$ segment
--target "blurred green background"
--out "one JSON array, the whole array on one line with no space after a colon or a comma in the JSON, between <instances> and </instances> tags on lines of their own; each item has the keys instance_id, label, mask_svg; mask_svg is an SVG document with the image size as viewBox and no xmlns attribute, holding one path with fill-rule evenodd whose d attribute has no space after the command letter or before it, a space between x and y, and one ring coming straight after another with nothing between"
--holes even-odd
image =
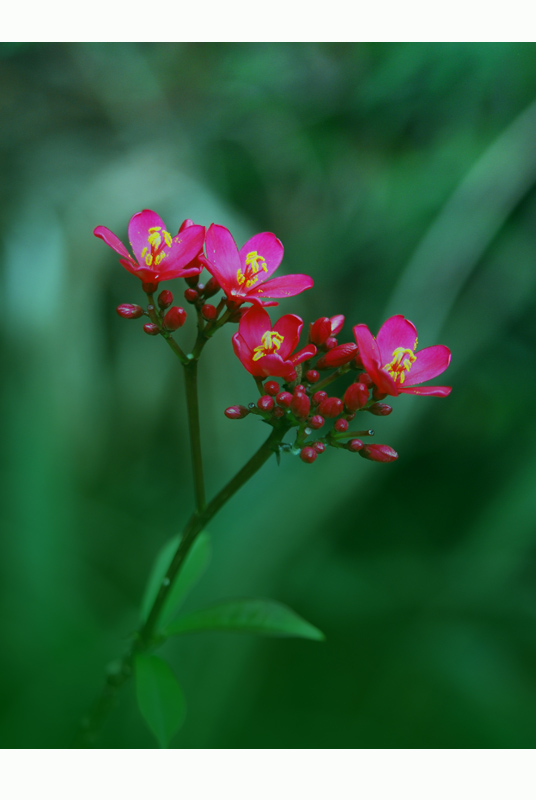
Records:
<instances>
[{"instance_id":1,"label":"blurred green background","mask_svg":"<svg viewBox=\"0 0 536 800\"><path fill-rule=\"evenodd\" d=\"M162 543L177 532L192 508L182 380L178 364L162 341L143 335L140 321L121 321L113 310L120 302L142 302L142 288L91 230L102 223L124 238L129 217L142 208L153 208L173 232L185 217L228 225L240 244L257 231L274 231L285 244L284 271L312 274L316 288L279 306L281 313L297 312L307 320L344 312L348 322L339 341L351 340L351 325L364 321L375 331L388 315L401 312L417 324L420 346L446 343L454 354L444 382L454 386L450 399L400 397L389 419L366 417L377 437L400 452L398 463L371 464L347 452L328 451L311 467L292 457L270 462L214 521L212 565L188 600L189 610L237 595L267 596L285 603L326 632L326 643L203 633L167 643L165 652L187 694L189 713L175 747L246 748L533 748L536 744L536 425L531 417L536 389L536 45L527 44L17 44L1 46L0 97L4 457L2 469L0 746L69 748L77 722L101 688L105 665L126 650L151 562ZM267 431L255 418L230 423L222 414L227 405L255 400L255 386L232 353L227 329L207 347L201 369L203 432L210 495L244 462ZM127 687L98 744L107 748L155 747Z\"/></svg>"}]
</instances>

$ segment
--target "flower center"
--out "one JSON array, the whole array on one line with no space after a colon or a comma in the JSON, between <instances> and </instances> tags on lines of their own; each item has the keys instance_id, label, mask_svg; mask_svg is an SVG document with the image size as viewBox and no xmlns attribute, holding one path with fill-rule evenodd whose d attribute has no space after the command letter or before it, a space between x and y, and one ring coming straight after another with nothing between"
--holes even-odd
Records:
<instances>
[{"instance_id":1,"label":"flower center","mask_svg":"<svg viewBox=\"0 0 536 800\"><path fill-rule=\"evenodd\" d=\"M405 375L410 369L412 365L416 360L416 357L411 349L407 348L399 347L393 351L393 360L382 368L387 371L395 381L402 384L404 383Z\"/></svg>"},{"instance_id":2,"label":"flower center","mask_svg":"<svg viewBox=\"0 0 536 800\"><path fill-rule=\"evenodd\" d=\"M160 227L153 227L148 230L148 246L143 249L141 255L148 267L158 264L166 257L167 253L163 251L166 246L171 248L172 242L172 238L168 231Z\"/></svg>"},{"instance_id":3,"label":"flower center","mask_svg":"<svg viewBox=\"0 0 536 800\"><path fill-rule=\"evenodd\" d=\"M282 335L274 331L267 331L262 336L260 345L254 348L253 361L256 361L265 356L276 352L280 347L284 339Z\"/></svg>"},{"instance_id":4,"label":"flower center","mask_svg":"<svg viewBox=\"0 0 536 800\"><path fill-rule=\"evenodd\" d=\"M247 254L246 259L245 274L239 268L236 274L237 282L241 287L244 283L246 289L251 287L258 281L259 275L257 274L261 269L267 273L267 268L265 259L255 251L253 251Z\"/></svg>"}]
</instances>

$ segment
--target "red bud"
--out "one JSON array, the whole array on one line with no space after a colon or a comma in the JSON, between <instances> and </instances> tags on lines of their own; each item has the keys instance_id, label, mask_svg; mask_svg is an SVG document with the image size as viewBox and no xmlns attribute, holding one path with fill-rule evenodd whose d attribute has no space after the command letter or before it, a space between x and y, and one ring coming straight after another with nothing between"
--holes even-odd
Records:
<instances>
[{"instance_id":1,"label":"red bud","mask_svg":"<svg viewBox=\"0 0 536 800\"><path fill-rule=\"evenodd\" d=\"M363 407L367 402L369 398L369 390L362 382L351 384L346 390L344 396L344 405L348 411L353 412Z\"/></svg>"},{"instance_id":2,"label":"red bud","mask_svg":"<svg viewBox=\"0 0 536 800\"><path fill-rule=\"evenodd\" d=\"M273 416L277 418L280 418L284 416L285 412L283 408L276 406L273 411Z\"/></svg>"},{"instance_id":3,"label":"red bud","mask_svg":"<svg viewBox=\"0 0 536 800\"><path fill-rule=\"evenodd\" d=\"M366 459L378 462L385 463L393 461L397 459L398 455L394 449L387 445L375 444L371 444L363 447L359 452L360 455Z\"/></svg>"},{"instance_id":4,"label":"red bud","mask_svg":"<svg viewBox=\"0 0 536 800\"><path fill-rule=\"evenodd\" d=\"M320 404L323 400L327 398L327 392L323 391L318 391L313 394L312 399L313 404L316 405Z\"/></svg>"},{"instance_id":5,"label":"red bud","mask_svg":"<svg viewBox=\"0 0 536 800\"><path fill-rule=\"evenodd\" d=\"M276 399L278 404L283 407L286 408L290 407L291 401L292 403L293 395L289 392L283 391L278 393Z\"/></svg>"},{"instance_id":6,"label":"red bud","mask_svg":"<svg viewBox=\"0 0 536 800\"><path fill-rule=\"evenodd\" d=\"M346 447L349 451L354 452L360 452L363 448L363 443L361 440L357 439L352 439L351 441L347 443Z\"/></svg>"},{"instance_id":7,"label":"red bud","mask_svg":"<svg viewBox=\"0 0 536 800\"><path fill-rule=\"evenodd\" d=\"M380 392L376 386L374 386L373 391L373 396L375 400L383 400L387 395L387 393Z\"/></svg>"},{"instance_id":8,"label":"red bud","mask_svg":"<svg viewBox=\"0 0 536 800\"><path fill-rule=\"evenodd\" d=\"M317 414L317 415L312 416L309 422L310 427L314 429L318 429L322 427L325 423L325 421L323 417Z\"/></svg>"},{"instance_id":9,"label":"red bud","mask_svg":"<svg viewBox=\"0 0 536 800\"><path fill-rule=\"evenodd\" d=\"M367 410L371 413L378 416L386 416L390 414L393 410L391 406L387 404L378 402L371 405Z\"/></svg>"},{"instance_id":10,"label":"red bud","mask_svg":"<svg viewBox=\"0 0 536 800\"><path fill-rule=\"evenodd\" d=\"M364 372L358 376L358 381L368 387L373 385L373 382L368 373Z\"/></svg>"},{"instance_id":11,"label":"red bud","mask_svg":"<svg viewBox=\"0 0 536 800\"><path fill-rule=\"evenodd\" d=\"M347 420L342 418L340 418L335 423L334 428L339 434L348 430L349 424Z\"/></svg>"},{"instance_id":12,"label":"red bud","mask_svg":"<svg viewBox=\"0 0 536 800\"><path fill-rule=\"evenodd\" d=\"M325 451L325 445L322 441L318 441L313 443L313 447L316 451L317 453L321 453Z\"/></svg>"},{"instance_id":13,"label":"red bud","mask_svg":"<svg viewBox=\"0 0 536 800\"><path fill-rule=\"evenodd\" d=\"M217 315L217 310L215 306L210 304L204 304L201 309L201 313L204 319L208 321L211 321L215 319Z\"/></svg>"},{"instance_id":14,"label":"red bud","mask_svg":"<svg viewBox=\"0 0 536 800\"><path fill-rule=\"evenodd\" d=\"M153 294L157 291L158 287L158 283L150 282L142 282L142 289L145 293L149 294Z\"/></svg>"},{"instance_id":15,"label":"red bud","mask_svg":"<svg viewBox=\"0 0 536 800\"><path fill-rule=\"evenodd\" d=\"M279 393L279 388L280 390L279 384L275 381L267 381L264 385L264 389L266 393L270 395L275 396Z\"/></svg>"},{"instance_id":16,"label":"red bud","mask_svg":"<svg viewBox=\"0 0 536 800\"><path fill-rule=\"evenodd\" d=\"M258 408L264 411L268 412L273 410L275 404L273 398L269 395L265 395L260 397L257 403Z\"/></svg>"},{"instance_id":17,"label":"red bud","mask_svg":"<svg viewBox=\"0 0 536 800\"><path fill-rule=\"evenodd\" d=\"M317 361L316 365L318 369L323 369L340 367L353 359L357 350L357 345L353 343L344 343L331 349L326 353Z\"/></svg>"},{"instance_id":18,"label":"red bud","mask_svg":"<svg viewBox=\"0 0 536 800\"><path fill-rule=\"evenodd\" d=\"M199 298L199 293L195 290L197 289L190 288L186 290L185 289L184 296L187 302L191 303L195 303Z\"/></svg>"},{"instance_id":19,"label":"red bud","mask_svg":"<svg viewBox=\"0 0 536 800\"><path fill-rule=\"evenodd\" d=\"M299 384L294 388L293 393L296 394L305 392L305 387L303 384Z\"/></svg>"},{"instance_id":20,"label":"red bud","mask_svg":"<svg viewBox=\"0 0 536 800\"><path fill-rule=\"evenodd\" d=\"M212 276L207 283L204 288L204 295L207 299L216 294L221 288L217 280Z\"/></svg>"},{"instance_id":21,"label":"red bud","mask_svg":"<svg viewBox=\"0 0 536 800\"><path fill-rule=\"evenodd\" d=\"M197 286L199 279L199 273L186 277L185 280L189 287L195 288Z\"/></svg>"},{"instance_id":22,"label":"red bud","mask_svg":"<svg viewBox=\"0 0 536 800\"><path fill-rule=\"evenodd\" d=\"M321 402L318 411L321 415L327 418L333 418L337 416L342 413L343 409L343 405L342 401L338 398L334 397L328 397Z\"/></svg>"},{"instance_id":23,"label":"red bud","mask_svg":"<svg viewBox=\"0 0 536 800\"><path fill-rule=\"evenodd\" d=\"M116 309L117 314L121 317L128 319L132 319L137 318L143 316L143 309L139 305L131 304L120 304Z\"/></svg>"},{"instance_id":24,"label":"red bud","mask_svg":"<svg viewBox=\"0 0 536 800\"><path fill-rule=\"evenodd\" d=\"M172 305L173 299L173 293L169 290L163 290L158 297L158 304L161 309L165 309Z\"/></svg>"},{"instance_id":25,"label":"red bud","mask_svg":"<svg viewBox=\"0 0 536 800\"><path fill-rule=\"evenodd\" d=\"M306 463L312 463L316 460L317 456L317 452L313 447L307 446L302 449L300 453L300 459Z\"/></svg>"},{"instance_id":26,"label":"red bud","mask_svg":"<svg viewBox=\"0 0 536 800\"><path fill-rule=\"evenodd\" d=\"M331 323L330 319L326 317L323 317L318 319L310 325L310 329L309 338L310 342L318 346L322 346L331 334Z\"/></svg>"},{"instance_id":27,"label":"red bud","mask_svg":"<svg viewBox=\"0 0 536 800\"><path fill-rule=\"evenodd\" d=\"M241 405L238 405L227 408L224 412L226 417L230 419L241 419L245 417L249 414L249 410L245 407Z\"/></svg>"},{"instance_id":28,"label":"red bud","mask_svg":"<svg viewBox=\"0 0 536 800\"><path fill-rule=\"evenodd\" d=\"M337 340L336 338L332 336L327 339L324 345L324 347L328 350L330 350L337 346Z\"/></svg>"},{"instance_id":29,"label":"red bud","mask_svg":"<svg viewBox=\"0 0 536 800\"><path fill-rule=\"evenodd\" d=\"M316 370L311 369L306 372L305 377L308 382L312 384L317 383L320 377L320 376L318 371Z\"/></svg>"},{"instance_id":30,"label":"red bud","mask_svg":"<svg viewBox=\"0 0 536 800\"><path fill-rule=\"evenodd\" d=\"M155 336L159 333L159 329L158 325L149 322L149 323L144 324L143 328L145 332L149 335Z\"/></svg>"},{"instance_id":31,"label":"red bud","mask_svg":"<svg viewBox=\"0 0 536 800\"><path fill-rule=\"evenodd\" d=\"M298 418L304 419L309 415L311 404L309 397L303 392L294 393L290 406L292 411Z\"/></svg>"},{"instance_id":32,"label":"red bud","mask_svg":"<svg viewBox=\"0 0 536 800\"><path fill-rule=\"evenodd\" d=\"M164 317L163 323L165 328L172 331L176 330L184 325L187 315L184 309L174 306L167 311Z\"/></svg>"}]
</instances>

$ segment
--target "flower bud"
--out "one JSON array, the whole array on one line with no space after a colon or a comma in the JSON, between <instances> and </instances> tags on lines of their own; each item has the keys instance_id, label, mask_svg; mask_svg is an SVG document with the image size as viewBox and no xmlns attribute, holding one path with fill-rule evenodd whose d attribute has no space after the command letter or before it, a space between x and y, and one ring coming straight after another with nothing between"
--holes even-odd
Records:
<instances>
[{"instance_id":1,"label":"flower bud","mask_svg":"<svg viewBox=\"0 0 536 800\"><path fill-rule=\"evenodd\" d=\"M289 408L292 402L293 396L290 392L282 391L277 394L276 400L279 405L285 408Z\"/></svg>"},{"instance_id":2,"label":"flower bud","mask_svg":"<svg viewBox=\"0 0 536 800\"><path fill-rule=\"evenodd\" d=\"M360 452L363 448L363 442L359 439L353 439L347 443L346 446L347 449L352 452Z\"/></svg>"},{"instance_id":3,"label":"flower bud","mask_svg":"<svg viewBox=\"0 0 536 800\"><path fill-rule=\"evenodd\" d=\"M212 276L207 283L204 288L204 295L207 299L211 297L217 293L221 288L217 280Z\"/></svg>"},{"instance_id":4,"label":"flower bud","mask_svg":"<svg viewBox=\"0 0 536 800\"><path fill-rule=\"evenodd\" d=\"M276 406L273 411L273 416L278 419L284 416L285 415L285 411L283 408Z\"/></svg>"},{"instance_id":5,"label":"flower bud","mask_svg":"<svg viewBox=\"0 0 536 800\"><path fill-rule=\"evenodd\" d=\"M201 309L201 313L203 317L206 321L211 321L215 319L217 315L217 310L215 306L210 304L204 304Z\"/></svg>"},{"instance_id":6,"label":"flower bud","mask_svg":"<svg viewBox=\"0 0 536 800\"><path fill-rule=\"evenodd\" d=\"M305 377L308 382L312 384L317 383L320 377L318 370L311 369L306 372Z\"/></svg>"},{"instance_id":7,"label":"flower bud","mask_svg":"<svg viewBox=\"0 0 536 800\"><path fill-rule=\"evenodd\" d=\"M158 287L158 283L152 282L142 282L142 289L145 293L149 294L153 294L157 291Z\"/></svg>"},{"instance_id":8,"label":"flower bud","mask_svg":"<svg viewBox=\"0 0 536 800\"><path fill-rule=\"evenodd\" d=\"M309 397L303 392L298 392L293 395L290 407L295 416L301 419L306 419L310 411L311 403Z\"/></svg>"},{"instance_id":9,"label":"flower bud","mask_svg":"<svg viewBox=\"0 0 536 800\"><path fill-rule=\"evenodd\" d=\"M360 369L364 369L364 365L361 357L359 353L358 353L355 358L354 362L356 367Z\"/></svg>"},{"instance_id":10,"label":"flower bud","mask_svg":"<svg viewBox=\"0 0 536 800\"><path fill-rule=\"evenodd\" d=\"M159 329L158 325L149 322L149 323L144 324L143 328L145 332L149 335L155 336L159 333Z\"/></svg>"},{"instance_id":11,"label":"flower bud","mask_svg":"<svg viewBox=\"0 0 536 800\"><path fill-rule=\"evenodd\" d=\"M199 294L196 289L192 288L190 288L186 290L185 289L184 296L187 302L191 303L195 303L199 298Z\"/></svg>"},{"instance_id":12,"label":"flower bud","mask_svg":"<svg viewBox=\"0 0 536 800\"><path fill-rule=\"evenodd\" d=\"M183 326L186 320L187 315L184 309L179 307L173 306L166 313L163 320L164 327L168 330L173 331Z\"/></svg>"},{"instance_id":13,"label":"flower bud","mask_svg":"<svg viewBox=\"0 0 536 800\"><path fill-rule=\"evenodd\" d=\"M387 393L384 393L380 391L379 390L376 386L374 386L373 391L373 396L375 400L383 400L387 395Z\"/></svg>"},{"instance_id":14,"label":"flower bud","mask_svg":"<svg viewBox=\"0 0 536 800\"><path fill-rule=\"evenodd\" d=\"M385 463L393 461L397 459L398 455L394 449L387 445L375 444L371 444L363 447L359 452L360 455L366 459L378 462Z\"/></svg>"},{"instance_id":15,"label":"flower bud","mask_svg":"<svg viewBox=\"0 0 536 800\"><path fill-rule=\"evenodd\" d=\"M305 387L303 384L300 384L296 385L293 391L293 394L296 394L305 392Z\"/></svg>"},{"instance_id":16,"label":"flower bud","mask_svg":"<svg viewBox=\"0 0 536 800\"><path fill-rule=\"evenodd\" d=\"M351 384L346 390L344 396L344 405L348 411L353 412L363 407L367 402L369 398L369 390L362 382Z\"/></svg>"},{"instance_id":17,"label":"flower bud","mask_svg":"<svg viewBox=\"0 0 536 800\"><path fill-rule=\"evenodd\" d=\"M313 447L316 451L317 453L321 453L325 451L325 445L322 441L318 441L313 443Z\"/></svg>"},{"instance_id":18,"label":"flower bud","mask_svg":"<svg viewBox=\"0 0 536 800\"><path fill-rule=\"evenodd\" d=\"M273 410L275 404L273 398L269 395L265 395L260 397L257 403L258 408L263 411L269 412Z\"/></svg>"},{"instance_id":19,"label":"flower bud","mask_svg":"<svg viewBox=\"0 0 536 800\"><path fill-rule=\"evenodd\" d=\"M325 421L323 417L317 414L317 415L312 416L309 422L310 427L314 429L318 429L322 427L325 423Z\"/></svg>"},{"instance_id":20,"label":"flower bud","mask_svg":"<svg viewBox=\"0 0 536 800\"><path fill-rule=\"evenodd\" d=\"M246 312L248 309L243 307L235 309L229 318L230 322L236 323L239 323L242 317Z\"/></svg>"},{"instance_id":21,"label":"flower bud","mask_svg":"<svg viewBox=\"0 0 536 800\"><path fill-rule=\"evenodd\" d=\"M267 381L264 385L264 389L266 393L272 396L276 396L279 392L279 384L275 381Z\"/></svg>"},{"instance_id":22,"label":"flower bud","mask_svg":"<svg viewBox=\"0 0 536 800\"><path fill-rule=\"evenodd\" d=\"M249 410L245 407L241 405L236 405L225 409L224 413L227 418L232 419L241 419L245 417L249 414Z\"/></svg>"},{"instance_id":23,"label":"flower bud","mask_svg":"<svg viewBox=\"0 0 536 800\"><path fill-rule=\"evenodd\" d=\"M371 413L378 416L386 416L390 414L393 410L391 406L387 404L378 402L371 405L367 410Z\"/></svg>"},{"instance_id":24,"label":"flower bud","mask_svg":"<svg viewBox=\"0 0 536 800\"><path fill-rule=\"evenodd\" d=\"M318 391L313 394L312 399L313 405L317 405L327 398L327 392L323 391Z\"/></svg>"},{"instance_id":25,"label":"flower bud","mask_svg":"<svg viewBox=\"0 0 536 800\"><path fill-rule=\"evenodd\" d=\"M322 346L330 335L332 331L330 318L323 317L318 319L310 325L309 338L310 342L318 346Z\"/></svg>"},{"instance_id":26,"label":"flower bud","mask_svg":"<svg viewBox=\"0 0 536 800\"><path fill-rule=\"evenodd\" d=\"M317 456L317 452L313 447L307 446L302 449L300 453L300 459L306 463L312 463L316 460Z\"/></svg>"},{"instance_id":27,"label":"flower bud","mask_svg":"<svg viewBox=\"0 0 536 800\"><path fill-rule=\"evenodd\" d=\"M143 309L139 305L131 304L120 304L116 309L117 314L121 317L128 319L132 319L141 317L144 313Z\"/></svg>"},{"instance_id":28,"label":"flower bud","mask_svg":"<svg viewBox=\"0 0 536 800\"><path fill-rule=\"evenodd\" d=\"M199 279L199 274L200 273L185 277L185 280L188 285L189 286L193 288L197 286Z\"/></svg>"},{"instance_id":29,"label":"flower bud","mask_svg":"<svg viewBox=\"0 0 536 800\"><path fill-rule=\"evenodd\" d=\"M157 300L159 307L163 310L167 308L172 305L173 299L173 293L169 290L163 290L159 295Z\"/></svg>"},{"instance_id":30,"label":"flower bud","mask_svg":"<svg viewBox=\"0 0 536 800\"><path fill-rule=\"evenodd\" d=\"M337 340L335 337L331 336L326 341L324 345L324 347L328 350L330 350L337 346Z\"/></svg>"},{"instance_id":31,"label":"flower bud","mask_svg":"<svg viewBox=\"0 0 536 800\"><path fill-rule=\"evenodd\" d=\"M347 431L349 426L348 420L341 418L335 422L334 427L335 431L339 433L342 433Z\"/></svg>"},{"instance_id":32,"label":"flower bud","mask_svg":"<svg viewBox=\"0 0 536 800\"><path fill-rule=\"evenodd\" d=\"M344 343L329 350L317 361L316 366L319 369L337 368L347 363L353 359L357 350L357 345L353 343Z\"/></svg>"},{"instance_id":33,"label":"flower bud","mask_svg":"<svg viewBox=\"0 0 536 800\"><path fill-rule=\"evenodd\" d=\"M339 333L342 328L344 324L345 319L344 315L336 315L330 318L331 326L331 336L335 336Z\"/></svg>"},{"instance_id":34,"label":"flower bud","mask_svg":"<svg viewBox=\"0 0 536 800\"><path fill-rule=\"evenodd\" d=\"M326 418L334 418L343 412L343 403L339 398L333 397L328 397L321 402L318 408L318 413Z\"/></svg>"},{"instance_id":35,"label":"flower bud","mask_svg":"<svg viewBox=\"0 0 536 800\"><path fill-rule=\"evenodd\" d=\"M364 372L358 376L358 381L368 387L373 385L373 382L368 373Z\"/></svg>"}]
</instances>

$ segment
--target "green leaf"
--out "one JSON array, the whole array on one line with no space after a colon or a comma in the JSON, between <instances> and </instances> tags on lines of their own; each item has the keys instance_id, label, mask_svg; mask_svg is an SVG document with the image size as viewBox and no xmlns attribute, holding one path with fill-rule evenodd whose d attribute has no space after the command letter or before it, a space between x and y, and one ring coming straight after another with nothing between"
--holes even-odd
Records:
<instances>
[{"instance_id":1,"label":"green leaf","mask_svg":"<svg viewBox=\"0 0 536 800\"><path fill-rule=\"evenodd\" d=\"M160 629L173 619L188 593L199 580L209 564L211 553L210 537L207 532L202 532L196 539L170 592L161 612L158 628ZM170 564L180 542L180 536L177 536L166 542L156 557L147 585L142 603L141 612L142 620L146 620Z\"/></svg>"},{"instance_id":2,"label":"green leaf","mask_svg":"<svg viewBox=\"0 0 536 800\"><path fill-rule=\"evenodd\" d=\"M138 655L135 660L136 694L139 709L150 730L155 736L162 748L168 747L172 738L182 725L186 712L185 699L181 688L168 664L158 657L151 655Z\"/></svg>"},{"instance_id":3,"label":"green leaf","mask_svg":"<svg viewBox=\"0 0 536 800\"><path fill-rule=\"evenodd\" d=\"M306 621L289 608L272 600L248 598L227 601L182 617L174 621L166 630L166 635L173 635L196 631L221 631L249 633L272 636L302 637L317 640L323 640L324 636L322 632Z\"/></svg>"}]
</instances>

